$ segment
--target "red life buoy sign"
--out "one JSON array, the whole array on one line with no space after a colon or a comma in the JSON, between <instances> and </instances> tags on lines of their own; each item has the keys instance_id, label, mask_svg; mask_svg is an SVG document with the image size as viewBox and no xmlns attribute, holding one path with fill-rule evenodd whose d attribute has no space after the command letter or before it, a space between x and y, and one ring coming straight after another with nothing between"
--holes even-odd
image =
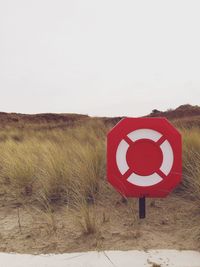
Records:
<instances>
[{"instance_id":1,"label":"red life buoy sign","mask_svg":"<svg viewBox=\"0 0 200 267\"><path fill-rule=\"evenodd\" d=\"M122 120L109 132L107 140L107 174L109 182L123 195L129 197L140 197L144 196L155 197L164 197L181 181L181 137L179 132L164 118L127 118Z\"/></svg>"}]
</instances>

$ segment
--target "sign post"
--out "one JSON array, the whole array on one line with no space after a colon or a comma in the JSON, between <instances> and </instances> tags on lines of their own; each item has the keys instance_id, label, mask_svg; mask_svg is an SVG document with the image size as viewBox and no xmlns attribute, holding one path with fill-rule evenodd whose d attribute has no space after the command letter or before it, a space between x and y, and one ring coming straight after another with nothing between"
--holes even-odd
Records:
<instances>
[{"instance_id":1,"label":"sign post","mask_svg":"<svg viewBox=\"0 0 200 267\"><path fill-rule=\"evenodd\" d=\"M139 218L141 219L145 218L146 212L146 207L145 203L146 201L145 197L141 197L143 198L139 198Z\"/></svg>"},{"instance_id":2,"label":"sign post","mask_svg":"<svg viewBox=\"0 0 200 267\"><path fill-rule=\"evenodd\" d=\"M107 134L107 174L108 180L112 185L122 196L139 198L139 218L145 218L145 198L150 197L154 198L159 197L165 197L181 182L182 168L182 160L181 156L182 152L181 143L181 134L164 118L124 118Z\"/></svg>"}]
</instances>

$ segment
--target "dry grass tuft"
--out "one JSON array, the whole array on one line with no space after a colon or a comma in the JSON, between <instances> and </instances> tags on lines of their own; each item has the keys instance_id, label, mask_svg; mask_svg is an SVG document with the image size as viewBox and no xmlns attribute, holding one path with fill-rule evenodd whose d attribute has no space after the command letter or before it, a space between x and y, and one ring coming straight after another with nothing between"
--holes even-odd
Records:
<instances>
[{"instance_id":1,"label":"dry grass tuft","mask_svg":"<svg viewBox=\"0 0 200 267\"><path fill-rule=\"evenodd\" d=\"M97 215L93 208L88 205L86 204L88 203L83 203L80 205L79 206L77 219L78 221L79 226L80 224L81 231L83 235L88 235L97 233L99 228L98 222Z\"/></svg>"}]
</instances>

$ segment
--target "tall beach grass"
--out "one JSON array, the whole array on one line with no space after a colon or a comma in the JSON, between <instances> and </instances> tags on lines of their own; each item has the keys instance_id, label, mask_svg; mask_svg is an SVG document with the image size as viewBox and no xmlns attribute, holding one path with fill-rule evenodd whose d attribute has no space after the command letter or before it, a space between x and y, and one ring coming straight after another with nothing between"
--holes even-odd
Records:
<instances>
[{"instance_id":1,"label":"tall beach grass","mask_svg":"<svg viewBox=\"0 0 200 267\"><path fill-rule=\"evenodd\" d=\"M36 203L44 207L56 203L64 203L73 206L84 203L94 203L96 194L99 190L99 182L105 178L106 160L106 147L105 143L106 139L106 134L110 127L106 126L101 120L95 119L83 123L76 126L62 129L58 128L47 128L40 130L32 128L27 128L18 129L14 128L0 129L0 193L5 195L15 201L22 203L26 202ZM183 139L183 180L181 188L187 194L194 197L196 199L200 199L200 128L197 127L189 129L183 128L180 129Z\"/></svg>"},{"instance_id":2,"label":"tall beach grass","mask_svg":"<svg viewBox=\"0 0 200 267\"><path fill-rule=\"evenodd\" d=\"M91 122L76 127L63 130L58 129L42 131L23 131L9 128L9 132L0 133L7 138L0 142L0 176L1 190L3 193L20 202L33 202L38 203L44 206L50 203L60 202L64 202L72 205L77 202L82 202L81 198L88 201L94 201L95 193L98 191L99 181L105 177L105 137L107 129L98 119L95 123ZM15 139L12 138L15 134Z\"/></svg>"},{"instance_id":3,"label":"tall beach grass","mask_svg":"<svg viewBox=\"0 0 200 267\"><path fill-rule=\"evenodd\" d=\"M183 180L182 185L183 183L183 189L187 195L191 196L198 200L200 200L200 128L194 128L190 129L182 129L183 145Z\"/></svg>"}]
</instances>

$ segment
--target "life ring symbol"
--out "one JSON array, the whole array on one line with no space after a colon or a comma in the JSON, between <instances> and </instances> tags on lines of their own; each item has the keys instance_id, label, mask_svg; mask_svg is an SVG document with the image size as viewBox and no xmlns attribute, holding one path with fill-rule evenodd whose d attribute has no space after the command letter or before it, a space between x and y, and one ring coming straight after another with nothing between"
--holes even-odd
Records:
<instances>
[{"instance_id":1,"label":"life ring symbol","mask_svg":"<svg viewBox=\"0 0 200 267\"><path fill-rule=\"evenodd\" d=\"M158 143L162 152L163 156L163 160L159 170L159 172L154 172L153 174L144 176L134 173L136 172L129 173L130 169L127 162L126 157L129 146L128 142L123 139L119 144L116 153L116 162L119 170L123 177L128 176L126 180L131 184L144 187L145 186L152 186L157 184L161 182L170 172L172 168L174 160L174 156L172 148L168 140L164 138L164 137L161 133L151 129L140 129L133 131L126 136L133 142L142 139L149 139L153 141Z\"/></svg>"}]
</instances>

